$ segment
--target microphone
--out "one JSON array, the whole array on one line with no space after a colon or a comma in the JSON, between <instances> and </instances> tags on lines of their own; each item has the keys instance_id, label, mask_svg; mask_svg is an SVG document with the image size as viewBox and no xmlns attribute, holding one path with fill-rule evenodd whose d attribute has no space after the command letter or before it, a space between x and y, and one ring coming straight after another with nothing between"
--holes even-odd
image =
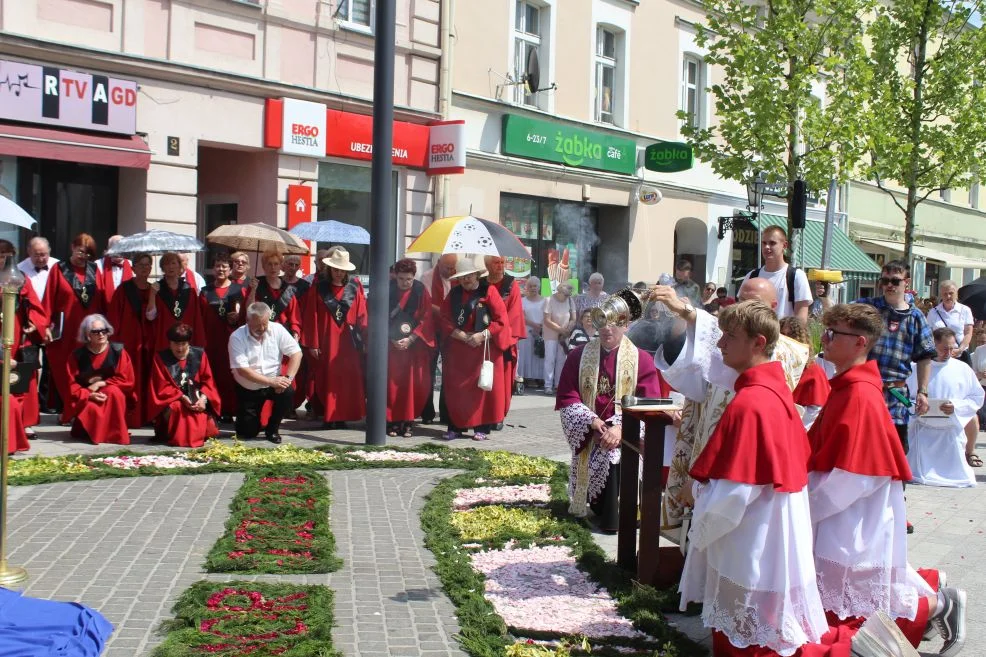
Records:
<instances>
[{"instance_id":1,"label":"microphone","mask_svg":"<svg viewBox=\"0 0 986 657\"><path fill-rule=\"evenodd\" d=\"M648 406L672 405L675 402L670 398L657 398L639 397L631 395L625 395L621 401L621 407Z\"/></svg>"}]
</instances>

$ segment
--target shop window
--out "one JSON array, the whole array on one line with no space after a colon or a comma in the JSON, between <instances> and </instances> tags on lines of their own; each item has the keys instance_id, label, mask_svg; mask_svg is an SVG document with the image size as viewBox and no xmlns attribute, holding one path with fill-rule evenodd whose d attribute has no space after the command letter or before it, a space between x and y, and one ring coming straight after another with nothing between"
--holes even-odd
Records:
<instances>
[{"instance_id":1,"label":"shop window","mask_svg":"<svg viewBox=\"0 0 986 657\"><path fill-rule=\"evenodd\" d=\"M371 220L370 198L371 182L371 167L327 162L320 162L318 169L318 178L317 217L318 221L333 220L362 227L369 232ZM351 262L357 267L356 272L363 277L370 275L369 245L341 243L350 253ZM398 211L398 171L392 173L392 219L391 224L396 230ZM319 242L316 248L321 249L327 248L335 244Z\"/></svg>"},{"instance_id":2,"label":"shop window","mask_svg":"<svg viewBox=\"0 0 986 657\"><path fill-rule=\"evenodd\" d=\"M618 68L621 64L620 60L621 34L612 29L600 26L597 31L595 62L595 120L604 123L617 124L622 123L618 108L621 103L617 95L621 92L617 79Z\"/></svg>"},{"instance_id":3,"label":"shop window","mask_svg":"<svg viewBox=\"0 0 986 657\"><path fill-rule=\"evenodd\" d=\"M683 64L681 82L681 92L680 109L687 114L686 125L697 129L705 126L705 64L702 58L693 54L686 54L683 59Z\"/></svg>"},{"instance_id":4,"label":"shop window","mask_svg":"<svg viewBox=\"0 0 986 657\"><path fill-rule=\"evenodd\" d=\"M511 231L531 250L533 260L507 259L506 268L516 277L534 275L551 283L542 286L542 290L554 289L560 281L574 281L576 290L580 290L592 272L596 270L596 247L598 243L598 208L582 203L502 194L500 204L500 222Z\"/></svg>"},{"instance_id":5,"label":"shop window","mask_svg":"<svg viewBox=\"0 0 986 657\"><path fill-rule=\"evenodd\" d=\"M548 8L540 6L526 0L516 0L514 28L514 80L523 81L528 72L528 64L531 60L532 52L537 59L542 77L548 72L548 50L545 46L549 36ZM539 102L539 95L531 92L526 84L518 84L514 87L514 103L543 108Z\"/></svg>"},{"instance_id":6,"label":"shop window","mask_svg":"<svg viewBox=\"0 0 986 657\"><path fill-rule=\"evenodd\" d=\"M338 0L335 17L344 27L366 32L371 32L375 4L374 0Z\"/></svg>"}]
</instances>

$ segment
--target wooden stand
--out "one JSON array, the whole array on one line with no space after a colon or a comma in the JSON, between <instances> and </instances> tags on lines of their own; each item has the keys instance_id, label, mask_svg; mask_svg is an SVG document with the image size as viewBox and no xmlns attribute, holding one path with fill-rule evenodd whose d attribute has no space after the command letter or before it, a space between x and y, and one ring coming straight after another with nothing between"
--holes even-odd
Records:
<instances>
[{"instance_id":1,"label":"wooden stand","mask_svg":"<svg viewBox=\"0 0 986 657\"><path fill-rule=\"evenodd\" d=\"M657 586L666 586L668 577L662 575L660 547L661 501L663 486L663 460L665 440L665 428L673 421L669 413L681 409L676 406L638 407L624 407L622 413L622 436L620 474L620 497L617 562L624 570L635 570L639 583ZM645 426L645 442L643 476L640 485L640 530L639 555L637 549L638 487L641 421ZM680 564L669 564L676 570ZM672 549L680 557L677 547Z\"/></svg>"}]
</instances>

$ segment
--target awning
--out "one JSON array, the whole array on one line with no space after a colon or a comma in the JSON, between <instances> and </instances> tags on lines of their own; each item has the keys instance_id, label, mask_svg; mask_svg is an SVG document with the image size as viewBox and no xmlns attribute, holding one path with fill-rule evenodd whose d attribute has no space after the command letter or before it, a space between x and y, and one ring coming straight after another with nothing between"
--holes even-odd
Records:
<instances>
[{"instance_id":1,"label":"awning","mask_svg":"<svg viewBox=\"0 0 986 657\"><path fill-rule=\"evenodd\" d=\"M880 276L881 268L868 256L841 230L835 228L832 232L831 254L828 269L841 270L846 280L872 280ZM799 259L800 266L807 268L820 268L824 235L824 222L808 220L802 234L803 260ZM760 214L760 231L772 225L787 228L787 217L769 214Z\"/></svg>"},{"instance_id":2,"label":"awning","mask_svg":"<svg viewBox=\"0 0 986 657\"><path fill-rule=\"evenodd\" d=\"M929 260L940 262L951 268L958 268L981 269L986 268L986 260L954 255L935 249L924 246L912 244L913 255ZM881 248L891 250L903 255L904 245L898 242L887 240L867 239L862 242Z\"/></svg>"},{"instance_id":3,"label":"awning","mask_svg":"<svg viewBox=\"0 0 986 657\"><path fill-rule=\"evenodd\" d=\"M0 124L0 154L121 167L149 169L151 154L148 145L138 136L111 136L18 125Z\"/></svg>"}]
</instances>

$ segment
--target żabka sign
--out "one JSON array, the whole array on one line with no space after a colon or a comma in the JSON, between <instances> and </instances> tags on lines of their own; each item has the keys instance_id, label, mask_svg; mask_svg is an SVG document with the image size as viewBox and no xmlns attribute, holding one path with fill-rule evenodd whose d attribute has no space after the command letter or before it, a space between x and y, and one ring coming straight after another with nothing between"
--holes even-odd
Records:
<instances>
[{"instance_id":1,"label":"\u017cabka sign","mask_svg":"<svg viewBox=\"0 0 986 657\"><path fill-rule=\"evenodd\" d=\"M659 142L648 146L645 150L644 166L648 170L667 173L684 171L692 168L694 158L692 146L678 142Z\"/></svg>"},{"instance_id":2,"label":"\u017cabka sign","mask_svg":"<svg viewBox=\"0 0 986 657\"><path fill-rule=\"evenodd\" d=\"M52 67L0 60L0 119L130 135L136 134L136 111L138 86L136 82Z\"/></svg>"}]
</instances>

